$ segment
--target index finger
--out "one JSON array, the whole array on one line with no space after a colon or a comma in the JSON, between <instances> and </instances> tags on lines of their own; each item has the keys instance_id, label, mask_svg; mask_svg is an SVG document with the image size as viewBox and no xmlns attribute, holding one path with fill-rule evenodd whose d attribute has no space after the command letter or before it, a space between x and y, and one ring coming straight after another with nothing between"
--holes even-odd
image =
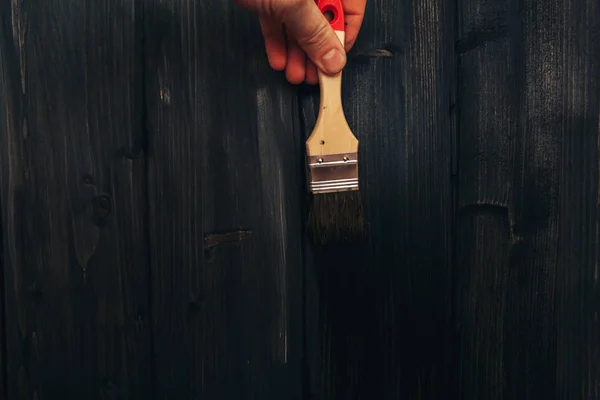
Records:
<instances>
[{"instance_id":1,"label":"index finger","mask_svg":"<svg viewBox=\"0 0 600 400\"><path fill-rule=\"evenodd\" d=\"M364 17L367 0L342 0L344 11L346 24L345 35L345 48L346 52L350 51L354 44L358 36Z\"/></svg>"}]
</instances>

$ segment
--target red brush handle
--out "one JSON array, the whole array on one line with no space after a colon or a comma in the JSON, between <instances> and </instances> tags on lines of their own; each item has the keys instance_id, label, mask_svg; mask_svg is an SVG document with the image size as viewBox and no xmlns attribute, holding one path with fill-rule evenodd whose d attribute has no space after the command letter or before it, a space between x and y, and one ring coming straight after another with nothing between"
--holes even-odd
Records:
<instances>
[{"instance_id":1,"label":"red brush handle","mask_svg":"<svg viewBox=\"0 0 600 400\"><path fill-rule=\"evenodd\" d=\"M345 26L344 13L342 4L341 0L316 0L317 5L323 14L327 16L328 14L333 18L330 20L330 24L335 31L345 32Z\"/></svg>"}]
</instances>

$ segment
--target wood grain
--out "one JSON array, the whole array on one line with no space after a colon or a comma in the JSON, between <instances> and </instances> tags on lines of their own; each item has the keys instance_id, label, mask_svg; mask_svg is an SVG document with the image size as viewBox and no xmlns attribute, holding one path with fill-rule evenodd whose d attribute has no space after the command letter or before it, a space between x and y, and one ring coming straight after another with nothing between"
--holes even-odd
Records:
<instances>
[{"instance_id":1,"label":"wood grain","mask_svg":"<svg viewBox=\"0 0 600 400\"><path fill-rule=\"evenodd\" d=\"M166 3L157 0L146 2L145 21L147 51L146 72L150 156L149 177L150 230L157 399L302 399L302 223L301 219L303 146L295 97L296 89L286 84L283 75L271 71L266 58L257 18L226 0L177 0Z\"/></svg>"},{"instance_id":2,"label":"wood grain","mask_svg":"<svg viewBox=\"0 0 600 400\"><path fill-rule=\"evenodd\" d=\"M306 310L309 394L315 399L417 399L452 398L453 388L451 304L453 199L451 187L453 122L450 111L453 87L453 10L447 2L435 0L417 1L374 0L368 2L364 25L355 48L351 52L343 83L343 104L351 128L359 140L359 176L367 223L369 242L347 249L308 249ZM306 135L313 129L318 105L318 89L304 93L302 107Z\"/></svg>"},{"instance_id":3,"label":"wood grain","mask_svg":"<svg viewBox=\"0 0 600 400\"><path fill-rule=\"evenodd\" d=\"M598 354L598 288L597 284L599 121L600 57L595 49L600 38L600 6L594 1L571 2L560 0L541 2L533 0L503 2L462 0L460 4L458 52L460 56L459 79L460 140L459 191L460 216L459 231L477 232L459 236L459 275L463 275L458 306L463 347L461 351L461 393L463 398L516 399L545 398L594 399L599 397L600 361Z\"/></svg>"},{"instance_id":4,"label":"wood grain","mask_svg":"<svg viewBox=\"0 0 600 400\"><path fill-rule=\"evenodd\" d=\"M30 2L16 0L0 2L0 195L2 206L2 227L6 324L8 398L62 399L150 398L150 333L148 316L147 247L146 240L144 158L135 156L142 145L140 57L136 9L132 1L56 1Z\"/></svg>"},{"instance_id":5,"label":"wood grain","mask_svg":"<svg viewBox=\"0 0 600 400\"><path fill-rule=\"evenodd\" d=\"M268 67L257 18L226 0L80 0L0 1L0 331L0 399L258 399L263 400L466 399L600 399L600 341L598 269L600 244L600 4L595 0L460 0L456 5L440 0L369 0L364 25L343 76L343 106L350 128L360 141L360 180L369 240L349 248L315 248L305 236L307 210L304 143L314 126L319 105L318 88L292 87Z\"/></svg>"}]
</instances>

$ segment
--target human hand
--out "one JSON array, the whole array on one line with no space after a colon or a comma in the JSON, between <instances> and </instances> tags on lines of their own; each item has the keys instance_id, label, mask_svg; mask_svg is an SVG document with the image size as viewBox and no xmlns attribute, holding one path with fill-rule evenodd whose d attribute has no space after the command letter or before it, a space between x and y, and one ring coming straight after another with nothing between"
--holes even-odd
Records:
<instances>
[{"instance_id":1,"label":"human hand","mask_svg":"<svg viewBox=\"0 0 600 400\"><path fill-rule=\"evenodd\" d=\"M298 84L304 81L310 84L316 84L318 80L317 68L329 74L334 74L342 70L346 63L346 54L353 46L357 38L364 16L366 0L342 0L346 24L345 33L345 42L343 46L325 17L318 8L314 0L236 0L242 5L258 13L268 59L271 67L279 71L285 70L287 80L293 84Z\"/></svg>"}]
</instances>

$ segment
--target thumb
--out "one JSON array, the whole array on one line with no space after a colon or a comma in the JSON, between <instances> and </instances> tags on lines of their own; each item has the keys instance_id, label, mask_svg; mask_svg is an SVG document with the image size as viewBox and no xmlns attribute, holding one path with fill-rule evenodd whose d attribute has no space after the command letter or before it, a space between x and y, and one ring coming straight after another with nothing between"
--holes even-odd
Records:
<instances>
[{"instance_id":1,"label":"thumb","mask_svg":"<svg viewBox=\"0 0 600 400\"><path fill-rule=\"evenodd\" d=\"M346 63L346 53L343 45L325 17L319 9L314 0L297 0L289 7L281 12L280 16L287 29L288 33L292 35L299 45L318 68L329 74L335 74L341 71Z\"/></svg>"}]
</instances>

